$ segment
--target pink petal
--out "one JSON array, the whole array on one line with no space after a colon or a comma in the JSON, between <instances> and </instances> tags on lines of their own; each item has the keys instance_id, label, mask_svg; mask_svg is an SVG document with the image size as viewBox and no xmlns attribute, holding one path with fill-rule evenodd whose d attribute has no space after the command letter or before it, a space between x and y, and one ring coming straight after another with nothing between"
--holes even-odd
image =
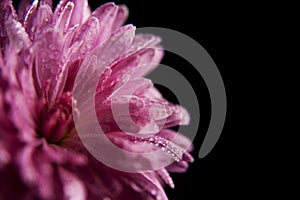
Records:
<instances>
[{"instance_id":1,"label":"pink petal","mask_svg":"<svg viewBox=\"0 0 300 200\"><path fill-rule=\"evenodd\" d=\"M81 24L86 21L86 20L90 15L90 9L88 5L88 1L86 0L61 0L57 6L54 12L54 17L56 21L61 15L65 7L68 3L71 3L75 5L73 14L71 16L70 25L73 26L71 25Z\"/></svg>"},{"instance_id":2,"label":"pink petal","mask_svg":"<svg viewBox=\"0 0 300 200\"><path fill-rule=\"evenodd\" d=\"M25 18L26 14L30 8L32 4L32 1L30 0L21 0L19 4L18 5L18 17L21 23L23 23L23 22Z\"/></svg>"},{"instance_id":3,"label":"pink petal","mask_svg":"<svg viewBox=\"0 0 300 200\"><path fill-rule=\"evenodd\" d=\"M121 28L114 32L114 33L107 42L102 45L95 48L91 53L87 55L80 67L77 77L77 83L80 83L80 85L75 85L73 92L77 95L81 95L76 97L78 99L87 98L86 92L91 90L92 86L96 84L101 75L105 68L105 66L109 66L112 62L125 52L127 51L131 44L134 36L135 28L130 25L121 27Z\"/></svg>"},{"instance_id":4,"label":"pink petal","mask_svg":"<svg viewBox=\"0 0 300 200\"><path fill-rule=\"evenodd\" d=\"M148 49L143 49L127 56L111 66L112 71L111 80L115 80L118 79L125 74L131 75L132 78L136 78L141 77L150 70L148 69L150 68L155 67L159 64L156 60L153 60L155 56L155 53L160 53L155 50L151 48L146 48Z\"/></svg>"},{"instance_id":5,"label":"pink petal","mask_svg":"<svg viewBox=\"0 0 300 200\"><path fill-rule=\"evenodd\" d=\"M37 142L36 144L28 145L23 148L19 153L17 156L17 161L20 169L21 176L24 182L30 185L32 185L37 184L39 177L38 171L36 169L32 158L36 147L38 144Z\"/></svg>"},{"instance_id":6,"label":"pink petal","mask_svg":"<svg viewBox=\"0 0 300 200\"><path fill-rule=\"evenodd\" d=\"M190 139L183 135L179 133L169 129L164 129L156 135L162 137L182 147L183 148L189 150L187 151L192 151L192 141Z\"/></svg>"},{"instance_id":7,"label":"pink petal","mask_svg":"<svg viewBox=\"0 0 300 200\"><path fill-rule=\"evenodd\" d=\"M34 141L36 135L35 131L35 127L32 114L32 107L28 106L24 97L21 93L13 89L12 89L8 92L6 92L5 97L6 102L11 106L10 111L8 116L13 123L14 121L15 128L17 128L19 132L19 136L20 138L23 142L27 142Z\"/></svg>"},{"instance_id":8,"label":"pink petal","mask_svg":"<svg viewBox=\"0 0 300 200\"><path fill-rule=\"evenodd\" d=\"M113 25L112 30L116 30L118 28L122 25L123 25L126 20L127 20L129 12L127 7L124 5L120 5L122 6L118 6L117 16L116 17Z\"/></svg>"},{"instance_id":9,"label":"pink petal","mask_svg":"<svg viewBox=\"0 0 300 200\"><path fill-rule=\"evenodd\" d=\"M49 6L51 9L53 5L53 1L51 0L40 0L40 4L42 5L45 4L49 5Z\"/></svg>"},{"instance_id":10,"label":"pink petal","mask_svg":"<svg viewBox=\"0 0 300 200\"><path fill-rule=\"evenodd\" d=\"M144 48L148 48L157 46L161 41L161 38L157 36L150 34L137 34L134 39L131 49L133 50L131 51L137 51Z\"/></svg>"},{"instance_id":11,"label":"pink petal","mask_svg":"<svg viewBox=\"0 0 300 200\"><path fill-rule=\"evenodd\" d=\"M129 185L130 185L134 184L136 189L146 192L155 199L165 200L169 200L168 199L162 187L161 184L158 180L158 179L154 174L154 173L149 172L151 173L145 173L135 174L129 175L130 180L127 180Z\"/></svg>"},{"instance_id":12,"label":"pink petal","mask_svg":"<svg viewBox=\"0 0 300 200\"><path fill-rule=\"evenodd\" d=\"M90 14L90 9L88 5L88 1L86 0L73 0L72 2L74 3L75 7L74 6L74 11L71 18L70 24L71 26L77 24L81 24L86 21L88 17L89 17L91 13Z\"/></svg>"},{"instance_id":13,"label":"pink petal","mask_svg":"<svg viewBox=\"0 0 300 200\"><path fill-rule=\"evenodd\" d=\"M1 23L6 19L9 17L11 17L16 20L18 20L18 18L15 10L12 4L12 1L8 0L4 0L0 1L0 9Z\"/></svg>"},{"instance_id":14,"label":"pink petal","mask_svg":"<svg viewBox=\"0 0 300 200\"><path fill-rule=\"evenodd\" d=\"M28 11L24 17L24 23L23 21L24 27L30 38L32 41L34 38L34 34L36 29L35 18L37 15L38 6L38 2L39 1L35 0L32 4Z\"/></svg>"},{"instance_id":15,"label":"pink petal","mask_svg":"<svg viewBox=\"0 0 300 200\"><path fill-rule=\"evenodd\" d=\"M59 172L63 186L64 195L65 199L79 200L86 199L87 197L86 189L85 188L81 180L72 173L60 167L59 170Z\"/></svg>"},{"instance_id":16,"label":"pink petal","mask_svg":"<svg viewBox=\"0 0 300 200\"><path fill-rule=\"evenodd\" d=\"M52 10L49 6L48 4L43 4L45 5L40 5L37 11L34 24L31 28L31 31L37 34L42 34L46 29L47 28L52 24L53 20L53 15Z\"/></svg>"},{"instance_id":17,"label":"pink petal","mask_svg":"<svg viewBox=\"0 0 300 200\"><path fill-rule=\"evenodd\" d=\"M117 15L118 9L118 7L113 3L106 3L95 10L92 14L92 16L96 17L99 19L100 25L100 32L98 36L97 43L100 45L110 36L115 19Z\"/></svg>"},{"instance_id":18,"label":"pink petal","mask_svg":"<svg viewBox=\"0 0 300 200\"><path fill-rule=\"evenodd\" d=\"M167 170L163 168L164 169L157 170L156 172L163 181L172 188L176 187L175 186L173 180Z\"/></svg>"},{"instance_id":19,"label":"pink petal","mask_svg":"<svg viewBox=\"0 0 300 200\"><path fill-rule=\"evenodd\" d=\"M4 168L12 159L10 154L9 153L6 149L4 145L5 144L2 144L1 140L0 143L0 170ZM2 141L2 138L1 139Z\"/></svg>"},{"instance_id":20,"label":"pink petal","mask_svg":"<svg viewBox=\"0 0 300 200\"><path fill-rule=\"evenodd\" d=\"M100 26L99 21L96 17L90 17L86 22L77 29L73 36L70 49L75 48L73 47L79 43L80 43L77 49L79 49L77 51L73 51L74 53L70 56L72 56L71 60L80 59L81 59L96 46L96 41L100 30Z\"/></svg>"},{"instance_id":21,"label":"pink petal","mask_svg":"<svg viewBox=\"0 0 300 200\"><path fill-rule=\"evenodd\" d=\"M43 146L43 148L47 157L51 159L51 161L55 162L56 163L63 164L69 161L75 165L83 165L87 163L87 159L86 156L78 152L75 152L71 150L65 149L56 145L46 144L46 142Z\"/></svg>"},{"instance_id":22,"label":"pink petal","mask_svg":"<svg viewBox=\"0 0 300 200\"><path fill-rule=\"evenodd\" d=\"M8 43L5 49L5 65L2 70L3 76L7 78L9 80L10 84L17 86L19 84L18 81L18 74L24 66L24 62L19 62L21 61L19 53L24 49L28 48L31 44L31 42L29 39L27 34L24 29L19 22L18 22L10 16L5 22L5 29L8 36L7 39L6 37Z\"/></svg>"},{"instance_id":23,"label":"pink petal","mask_svg":"<svg viewBox=\"0 0 300 200\"><path fill-rule=\"evenodd\" d=\"M175 162L165 168L170 172L174 172L181 173L186 172L187 168L188 170L188 166L189 166L187 161L181 160L183 161L177 162Z\"/></svg>"},{"instance_id":24,"label":"pink petal","mask_svg":"<svg viewBox=\"0 0 300 200\"><path fill-rule=\"evenodd\" d=\"M41 91L44 91L48 95L48 99L53 99L53 94L55 93L54 89L56 85L59 76L62 70L62 66L60 62L63 43L62 40L61 35L55 31L51 29L49 29L38 37L36 40L34 48L35 58L35 65L36 63L35 69L37 74L38 82ZM49 81L50 86L49 90L46 91L47 85Z\"/></svg>"},{"instance_id":25,"label":"pink petal","mask_svg":"<svg viewBox=\"0 0 300 200\"><path fill-rule=\"evenodd\" d=\"M69 27L71 18L74 8L74 3L70 2L68 2L63 9L61 13L56 22L55 28L65 34Z\"/></svg>"},{"instance_id":26,"label":"pink petal","mask_svg":"<svg viewBox=\"0 0 300 200\"><path fill-rule=\"evenodd\" d=\"M7 47L7 51L8 51L6 56L11 56L8 54L16 54L20 52L22 48L28 48L31 43L26 33L24 28L22 27L21 23L18 22L11 17L9 17L5 22L6 31L8 35L9 42L9 46Z\"/></svg>"}]
</instances>

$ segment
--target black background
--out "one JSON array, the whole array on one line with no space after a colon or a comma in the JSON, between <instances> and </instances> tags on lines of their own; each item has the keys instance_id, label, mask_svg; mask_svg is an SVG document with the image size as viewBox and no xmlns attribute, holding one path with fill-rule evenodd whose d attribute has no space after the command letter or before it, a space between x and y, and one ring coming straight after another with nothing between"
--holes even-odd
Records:
<instances>
[{"instance_id":1,"label":"black background","mask_svg":"<svg viewBox=\"0 0 300 200\"><path fill-rule=\"evenodd\" d=\"M211 152L205 158L199 159L198 153L209 123L210 111L210 103L208 91L201 77L197 73L193 73L193 68L185 61L176 56L167 53L163 61L164 64L174 67L188 79L195 90L200 103L201 119L197 136L194 142L195 148L193 154L195 161L186 173L182 174L172 174L175 184L175 189L166 188L167 194L170 200L195 199L212 199L216 197L240 199L255 194L259 186L257 186L259 181L252 177L252 172L255 167L255 157L251 157L247 152L251 151L248 140L251 136L249 134L251 127L244 125L245 120L242 113L247 113L249 108L248 104L243 104L245 98L244 93L245 89L240 81L247 73L248 68L242 65L246 64L242 62L243 50L241 47L247 45L248 38L243 38L242 34L249 22L243 17L251 13L246 10L247 5L232 5L211 1L209 3L200 1L195 4L196 1L187 0L183 1L156 0L146 1L141 0L133 1L115 1L116 4L125 4L130 9L129 18L126 23L131 23L137 27L163 27L179 31L193 38L206 49L218 67L224 81L227 95L227 101L228 105L225 125L219 141ZM159 88L167 99L176 103L176 100L170 91L163 88ZM89 2L93 10L108 1L89 0ZM250 179L255 181L250 183Z\"/></svg>"}]
</instances>

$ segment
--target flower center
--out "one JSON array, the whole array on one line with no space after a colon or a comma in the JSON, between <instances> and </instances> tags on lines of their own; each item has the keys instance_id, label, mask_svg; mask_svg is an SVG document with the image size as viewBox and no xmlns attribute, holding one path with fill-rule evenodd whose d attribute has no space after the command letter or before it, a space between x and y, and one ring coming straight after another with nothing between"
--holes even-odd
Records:
<instances>
[{"instance_id":1,"label":"flower center","mask_svg":"<svg viewBox=\"0 0 300 200\"><path fill-rule=\"evenodd\" d=\"M41 100L37 107L37 132L39 137L44 138L50 143L57 144L59 145L64 139L69 137L75 134L75 132L72 114L72 96L70 92L67 92L62 94L61 98L59 100L55 105L51 106L47 103L46 99Z\"/></svg>"}]
</instances>

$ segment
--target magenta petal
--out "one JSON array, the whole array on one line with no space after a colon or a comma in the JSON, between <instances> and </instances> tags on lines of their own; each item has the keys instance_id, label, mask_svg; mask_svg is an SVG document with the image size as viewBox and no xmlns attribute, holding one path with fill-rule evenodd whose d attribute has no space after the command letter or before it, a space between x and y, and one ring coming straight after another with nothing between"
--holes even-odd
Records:
<instances>
[{"instance_id":1,"label":"magenta petal","mask_svg":"<svg viewBox=\"0 0 300 200\"><path fill-rule=\"evenodd\" d=\"M72 46L69 48L74 52L72 56L71 60L76 60L74 59L82 58L96 46L97 37L99 33L100 27L99 20L95 17L90 17L87 21L76 30L72 39ZM77 51L74 51L74 46L79 45Z\"/></svg>"},{"instance_id":2,"label":"magenta petal","mask_svg":"<svg viewBox=\"0 0 300 200\"><path fill-rule=\"evenodd\" d=\"M136 51L144 48L148 48L157 46L161 41L161 38L157 36L150 34L137 34L135 37L131 48L132 48L133 51Z\"/></svg>"},{"instance_id":3,"label":"magenta petal","mask_svg":"<svg viewBox=\"0 0 300 200\"><path fill-rule=\"evenodd\" d=\"M150 34L135 34L135 27L131 25L122 26L128 16L127 6L117 6L113 3L108 3L91 12L86 0L62 0L52 13L52 0L21 1L17 16L10 0L0 0L0 7L0 167L0 175L2 179L0 189L0 199L129 199L133 200L148 199L168 200L163 188L163 182L174 189L174 184L168 172L184 172L193 158L189 153L191 146L190 140L179 134L165 128L189 123L189 115L185 109L178 105L174 105L165 100L149 79L142 78L157 66L163 57L163 49L160 45L160 38ZM129 152L121 164L140 169L137 165L140 161L150 169L157 169L148 172L130 173L119 171L106 166L94 158L85 147L80 139L74 124L79 115L87 126L91 120L91 111L95 109L99 123L107 137L118 147L134 154L139 162L133 163ZM88 104L90 98L94 98L96 105ZM165 162L169 166L163 167ZM99 144L104 141L95 141Z\"/></svg>"},{"instance_id":4,"label":"magenta petal","mask_svg":"<svg viewBox=\"0 0 300 200\"><path fill-rule=\"evenodd\" d=\"M133 71L133 72L132 76L136 77L145 76L148 74L157 67L160 62L161 61L164 54L163 49L162 51L161 47L157 47L153 48L148 48L144 51L150 54L148 58L144 57L146 56L142 57L142 58L139 65L140 66L137 70Z\"/></svg>"},{"instance_id":5,"label":"magenta petal","mask_svg":"<svg viewBox=\"0 0 300 200\"><path fill-rule=\"evenodd\" d=\"M9 153L6 149L4 145L5 144L2 144L1 140L0 143L0 172L12 159ZM0 138L2 140L3 142L3 138Z\"/></svg>"},{"instance_id":6,"label":"magenta petal","mask_svg":"<svg viewBox=\"0 0 300 200\"><path fill-rule=\"evenodd\" d=\"M118 28L122 25L123 25L126 20L127 20L129 12L127 7L123 5L119 6L118 7L117 15L114 22L114 23L112 27L112 30L116 30Z\"/></svg>"},{"instance_id":7,"label":"magenta petal","mask_svg":"<svg viewBox=\"0 0 300 200\"><path fill-rule=\"evenodd\" d=\"M81 24L85 21L90 14L90 10L88 5L88 1L86 0L73 0L72 2L74 3L75 7L74 6L74 11L71 18L70 25Z\"/></svg>"},{"instance_id":8,"label":"magenta petal","mask_svg":"<svg viewBox=\"0 0 300 200\"><path fill-rule=\"evenodd\" d=\"M5 21L6 31L8 35L9 42L9 46L7 48L7 52L6 52L8 57L18 53L24 48L28 48L31 43L26 33L24 28L22 27L21 23L18 22L11 17L10 17ZM11 61L10 61L7 59L8 62L13 62Z\"/></svg>"},{"instance_id":9,"label":"magenta petal","mask_svg":"<svg viewBox=\"0 0 300 200\"><path fill-rule=\"evenodd\" d=\"M141 50L125 56L117 62L115 63L111 66L112 72L111 78L109 79L116 80L118 79L125 74L131 75L132 78L136 78L141 77L151 69L156 67L158 64L157 60L152 60L155 58L155 54L161 52L157 52L155 49L151 48L146 48L148 49L143 49Z\"/></svg>"},{"instance_id":10,"label":"magenta petal","mask_svg":"<svg viewBox=\"0 0 300 200\"><path fill-rule=\"evenodd\" d=\"M40 0L40 4L42 5L45 4L49 5L50 8L54 7L53 6L53 0Z\"/></svg>"},{"instance_id":11,"label":"magenta petal","mask_svg":"<svg viewBox=\"0 0 300 200\"><path fill-rule=\"evenodd\" d=\"M179 133L169 129L163 129L162 131L157 134L157 135L175 143L183 148L189 150L187 151L192 151L193 146L192 145L192 141L190 139L183 135Z\"/></svg>"},{"instance_id":12,"label":"magenta petal","mask_svg":"<svg viewBox=\"0 0 300 200\"><path fill-rule=\"evenodd\" d=\"M22 149L19 153L17 157L17 161L19 165L20 169L19 169L23 180L26 183L30 185L33 185L37 183L39 178L39 176L38 172L35 167L33 160L32 160L35 149L35 147L39 144L34 144L32 145L28 145Z\"/></svg>"},{"instance_id":13,"label":"magenta petal","mask_svg":"<svg viewBox=\"0 0 300 200\"><path fill-rule=\"evenodd\" d=\"M61 65L60 61L61 57L62 47L63 44L61 40L61 35L55 31L50 29L45 32L38 37L35 42L34 51L36 52L35 63L36 64L35 69L38 77L38 81L40 89L47 92L46 93L50 99L52 98L53 90L56 84L56 79L61 72ZM50 84L50 87L48 91L47 90L48 84ZM40 54L38 52L44 52Z\"/></svg>"},{"instance_id":14,"label":"magenta petal","mask_svg":"<svg viewBox=\"0 0 300 200\"><path fill-rule=\"evenodd\" d=\"M27 13L24 17L24 27L30 38L32 41L34 38L34 34L36 30L37 27L36 26L35 18L37 15L38 5L38 1L34 1L29 9Z\"/></svg>"},{"instance_id":15,"label":"magenta petal","mask_svg":"<svg viewBox=\"0 0 300 200\"><path fill-rule=\"evenodd\" d=\"M185 161L183 160L179 162L175 162L165 168L170 172L176 172L181 173L185 172L188 168L188 166L189 166L187 161Z\"/></svg>"},{"instance_id":16,"label":"magenta petal","mask_svg":"<svg viewBox=\"0 0 300 200\"><path fill-rule=\"evenodd\" d=\"M53 14L51 8L46 4L39 6L35 20L34 25L31 29L31 31L33 27L33 31L39 33L43 33L46 29L47 28L52 24L53 20Z\"/></svg>"},{"instance_id":17,"label":"magenta petal","mask_svg":"<svg viewBox=\"0 0 300 200\"><path fill-rule=\"evenodd\" d=\"M63 9L61 13L56 22L56 29L60 30L63 34L64 33L69 29L70 22L74 7L74 4L72 2L68 2Z\"/></svg>"},{"instance_id":18,"label":"magenta petal","mask_svg":"<svg viewBox=\"0 0 300 200\"><path fill-rule=\"evenodd\" d=\"M25 18L26 14L31 7L33 3L32 0L21 0L18 6L18 17L21 23L23 23L23 22Z\"/></svg>"},{"instance_id":19,"label":"magenta petal","mask_svg":"<svg viewBox=\"0 0 300 200\"><path fill-rule=\"evenodd\" d=\"M131 44L134 36L135 29L132 25L128 25L120 28L113 33L109 40L102 45L96 47L91 53L87 55L80 67L80 72L77 76L78 83L82 83L82 84L74 86L74 90L78 94L84 94L84 91L88 91L95 83L94 82L100 78L101 73L104 71L105 67L110 65L114 60L127 51ZM82 98L86 96L85 94ZM82 97L77 97L80 98Z\"/></svg>"},{"instance_id":20,"label":"magenta petal","mask_svg":"<svg viewBox=\"0 0 300 200\"><path fill-rule=\"evenodd\" d=\"M87 196L85 187L84 186L80 179L70 172L62 168L59 168L59 173L61 177L61 180L63 183L64 198L67 199L78 199L78 200L82 199L86 199Z\"/></svg>"},{"instance_id":21,"label":"magenta petal","mask_svg":"<svg viewBox=\"0 0 300 200\"><path fill-rule=\"evenodd\" d=\"M92 16L96 17L99 19L100 25L100 32L98 36L97 43L100 45L110 36L115 19L117 15L118 9L118 7L113 3L107 3L96 9L92 14Z\"/></svg>"},{"instance_id":22,"label":"magenta petal","mask_svg":"<svg viewBox=\"0 0 300 200\"><path fill-rule=\"evenodd\" d=\"M175 186L173 180L167 170L163 168L164 169L157 170L156 172L163 181L172 188L176 187Z\"/></svg>"},{"instance_id":23,"label":"magenta petal","mask_svg":"<svg viewBox=\"0 0 300 200\"><path fill-rule=\"evenodd\" d=\"M152 173L143 173L139 174L136 174L131 177L131 182L133 182L137 188L138 189L143 191L146 192L155 199L168 200L168 199L157 177Z\"/></svg>"},{"instance_id":24,"label":"magenta petal","mask_svg":"<svg viewBox=\"0 0 300 200\"><path fill-rule=\"evenodd\" d=\"M190 116L186 109L178 105L174 105L176 106L173 106L173 114L168 117L164 126L166 128L178 125L185 125L189 124L190 118Z\"/></svg>"},{"instance_id":25,"label":"magenta petal","mask_svg":"<svg viewBox=\"0 0 300 200\"><path fill-rule=\"evenodd\" d=\"M0 12L1 26L4 20L5 21L8 17L12 17L13 19L18 20L18 17L14 8L12 4L12 1L8 0L3 0L1 1L0 2ZM2 27L0 28L1 32L2 32Z\"/></svg>"},{"instance_id":26,"label":"magenta petal","mask_svg":"<svg viewBox=\"0 0 300 200\"><path fill-rule=\"evenodd\" d=\"M86 0L61 0L56 8L54 12L54 17L56 21L59 18L63 11L65 7L68 3L71 3L75 5L73 14L69 15L71 16L70 23L71 26L77 24L81 24L86 21L86 20L90 15L91 14L90 9L88 5L88 1Z\"/></svg>"},{"instance_id":27,"label":"magenta petal","mask_svg":"<svg viewBox=\"0 0 300 200\"><path fill-rule=\"evenodd\" d=\"M10 104L11 106L10 110L9 115L10 120L14 122L15 126L19 131L19 137L22 141L27 142L34 141L35 134L34 127L34 122L32 116L32 108L26 101L21 93L17 91L12 89L10 92L7 92L5 98L6 102Z\"/></svg>"}]
</instances>

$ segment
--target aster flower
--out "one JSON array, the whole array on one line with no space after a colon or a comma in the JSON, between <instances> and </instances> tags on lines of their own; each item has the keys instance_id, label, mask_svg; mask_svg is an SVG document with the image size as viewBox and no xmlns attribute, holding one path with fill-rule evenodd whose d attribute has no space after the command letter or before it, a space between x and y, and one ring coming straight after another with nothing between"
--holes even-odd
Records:
<instances>
[{"instance_id":1,"label":"aster flower","mask_svg":"<svg viewBox=\"0 0 300 200\"><path fill-rule=\"evenodd\" d=\"M44 0L31 2L25 0L20 3L19 10L16 12L9 0L1 0L0 7L0 170L0 199L149 199L168 199L163 189L164 183L175 187L168 172L184 172L193 158L185 151L190 145L190 141L183 136L167 128L178 125L186 125L190 119L184 108L167 102L153 86L152 82L142 77L156 67L162 59L163 52L159 44L160 38L150 34L135 34L135 27L131 25L122 26L128 15L127 7L108 3L91 12L86 0L62 0L53 12L51 0ZM123 172L104 165L90 154L83 145L75 127L75 120L72 113L74 106L73 88L78 71L94 58L101 60L107 66L104 73L100 74L95 97L95 108L98 120L106 136L116 145L128 151L141 152L150 150L165 149L164 158L175 160L172 164L164 168L147 172L133 173ZM111 105L115 104L118 112L124 98L128 100L131 119L138 125L132 129L126 120L120 120L123 128L115 121ZM129 88L134 88L134 94L131 96ZM86 112L92 107L86 104ZM142 137L133 133L144 133ZM82 111L77 115L85 115ZM155 107L155 112L151 108Z\"/></svg>"}]
</instances>

